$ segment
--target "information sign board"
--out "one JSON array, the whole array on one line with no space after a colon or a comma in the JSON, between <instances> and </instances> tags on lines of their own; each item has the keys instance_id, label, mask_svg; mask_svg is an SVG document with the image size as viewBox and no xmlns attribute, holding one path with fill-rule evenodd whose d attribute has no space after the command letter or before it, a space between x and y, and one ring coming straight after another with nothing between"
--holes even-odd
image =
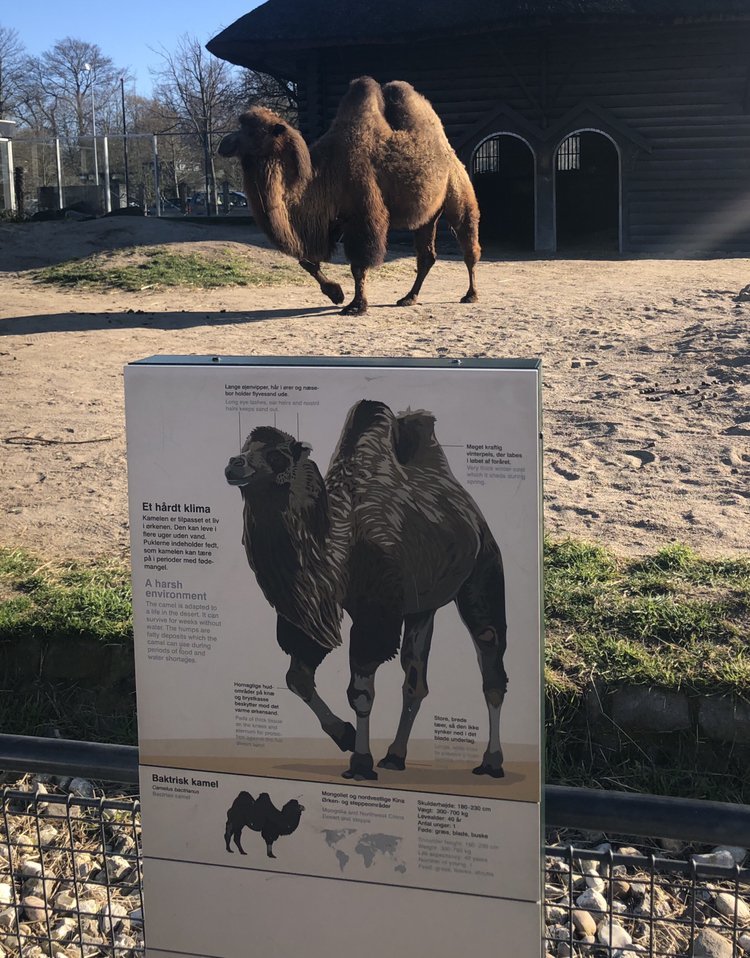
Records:
<instances>
[{"instance_id":1,"label":"information sign board","mask_svg":"<svg viewBox=\"0 0 750 958\"><path fill-rule=\"evenodd\" d=\"M129 365L125 372L147 942L148 955L265 956L413 954L450 958L468 947L503 958L537 954L541 947L541 538L540 371L538 362L157 357Z\"/></svg>"}]
</instances>

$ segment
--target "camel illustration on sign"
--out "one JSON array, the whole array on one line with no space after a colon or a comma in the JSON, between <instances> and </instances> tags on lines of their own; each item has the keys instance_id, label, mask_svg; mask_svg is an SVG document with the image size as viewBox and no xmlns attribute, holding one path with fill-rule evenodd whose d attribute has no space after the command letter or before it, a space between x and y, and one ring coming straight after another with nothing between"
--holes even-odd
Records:
<instances>
[{"instance_id":1,"label":"camel illustration on sign","mask_svg":"<svg viewBox=\"0 0 750 958\"><path fill-rule=\"evenodd\" d=\"M477 504L455 478L434 432L435 418L425 410L396 415L381 401L361 400L350 410L325 479L312 459L310 446L271 426L253 428L239 455L231 458L225 472L227 481L241 490L243 502L243 545L260 589L277 614L277 642L291 658L286 683L313 711L321 726L342 751L353 751L345 778L377 779L370 747L369 725L377 668L399 652L404 673L402 708L395 737L378 767L403 771L411 730L427 690L427 670L435 613L454 601L476 649L489 717L489 742L475 774L503 777L503 756L500 739L500 714L507 684L503 661L506 644L504 572L500 550ZM349 702L356 715L356 728L333 713L316 690L315 672L328 653L340 645L343 609L351 616Z\"/></svg>"},{"instance_id":2,"label":"camel illustration on sign","mask_svg":"<svg viewBox=\"0 0 750 958\"><path fill-rule=\"evenodd\" d=\"M369 76L351 81L329 130L308 149L300 133L271 111L257 106L241 115L238 130L224 136L219 146L219 155L240 158L246 193L255 221L279 250L295 258L319 284L322 292L337 305L345 301L342 287L321 273L321 263L329 261L340 236L354 276L355 298L341 311L345 314L361 314L367 311L366 277L368 270L384 263L388 229L413 230L417 259L417 276L411 289L397 305L415 305L424 281L436 259L435 239L438 220L443 212L460 245L469 274L469 287L461 302L476 302L475 269L481 254L478 236L479 208L469 175L456 155L431 104L408 83L396 80L382 86Z\"/></svg>"},{"instance_id":3,"label":"camel illustration on sign","mask_svg":"<svg viewBox=\"0 0 750 958\"><path fill-rule=\"evenodd\" d=\"M266 845L266 853L268 858L277 858L273 851L273 845L279 837L293 834L299 825L304 806L294 799L287 802L280 810L275 807L268 793L262 791L255 800L247 791L242 791L237 796L227 813L225 832L225 844L227 852L232 853L229 840L232 839L241 855L246 855L241 843L241 834L244 827L260 833Z\"/></svg>"}]
</instances>

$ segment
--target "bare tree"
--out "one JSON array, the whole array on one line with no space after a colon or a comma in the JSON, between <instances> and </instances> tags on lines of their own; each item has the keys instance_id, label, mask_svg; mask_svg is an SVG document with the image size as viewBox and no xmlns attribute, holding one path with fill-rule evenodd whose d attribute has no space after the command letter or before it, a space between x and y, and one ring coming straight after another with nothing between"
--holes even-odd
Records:
<instances>
[{"instance_id":1,"label":"bare tree","mask_svg":"<svg viewBox=\"0 0 750 958\"><path fill-rule=\"evenodd\" d=\"M213 133L227 129L237 109L241 96L237 75L229 64L210 55L197 38L185 34L179 40L177 48L173 53L165 50L158 51L163 65L154 72L156 82L154 97L168 130L178 132L192 131L197 135L204 151L207 208L209 212L216 212L216 180L214 162Z\"/></svg>"},{"instance_id":2,"label":"bare tree","mask_svg":"<svg viewBox=\"0 0 750 958\"><path fill-rule=\"evenodd\" d=\"M93 108L103 119L108 105L115 96L122 71L115 68L111 59L103 54L100 46L75 38L67 37L58 41L40 56L27 59L27 78L24 103L29 116L46 125L50 132L70 140L91 133L93 124L92 107L92 89L94 97Z\"/></svg>"},{"instance_id":3,"label":"bare tree","mask_svg":"<svg viewBox=\"0 0 750 958\"><path fill-rule=\"evenodd\" d=\"M16 30L0 25L0 118L9 117L10 113L15 110L21 96L21 91L25 72L23 67L27 56L22 42Z\"/></svg>"},{"instance_id":4,"label":"bare tree","mask_svg":"<svg viewBox=\"0 0 750 958\"><path fill-rule=\"evenodd\" d=\"M298 114L298 98L296 84L251 70L244 70L240 78L240 93L242 104L247 107L254 106L265 106L292 122L296 122Z\"/></svg>"}]
</instances>

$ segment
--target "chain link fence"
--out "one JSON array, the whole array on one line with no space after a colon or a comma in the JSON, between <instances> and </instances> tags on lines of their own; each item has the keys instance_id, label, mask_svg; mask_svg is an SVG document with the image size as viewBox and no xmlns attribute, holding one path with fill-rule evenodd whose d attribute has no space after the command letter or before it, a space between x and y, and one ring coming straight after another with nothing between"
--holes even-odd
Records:
<instances>
[{"instance_id":1,"label":"chain link fence","mask_svg":"<svg viewBox=\"0 0 750 958\"><path fill-rule=\"evenodd\" d=\"M223 133L217 132L205 138L196 134L134 134L79 137L74 143L57 138L39 138L17 133L13 139L0 140L0 207L27 216L55 215L64 210L90 216L127 210L158 216L200 216L247 215L248 209L236 163L219 157L215 152Z\"/></svg>"}]
</instances>

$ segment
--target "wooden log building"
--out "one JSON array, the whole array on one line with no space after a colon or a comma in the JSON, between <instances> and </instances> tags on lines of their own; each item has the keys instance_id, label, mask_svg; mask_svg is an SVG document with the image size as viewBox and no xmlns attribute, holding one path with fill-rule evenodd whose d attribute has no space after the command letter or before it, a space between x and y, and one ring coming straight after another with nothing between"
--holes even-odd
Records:
<instances>
[{"instance_id":1,"label":"wooden log building","mask_svg":"<svg viewBox=\"0 0 750 958\"><path fill-rule=\"evenodd\" d=\"M310 140L324 132L350 79L367 73L382 81L405 78L430 99L440 115L453 145L472 175L482 208L482 241L537 251L590 250L674 254L750 251L750 0L291 0L269 0L211 39L207 49L221 58L298 84L300 128Z\"/></svg>"}]
</instances>

